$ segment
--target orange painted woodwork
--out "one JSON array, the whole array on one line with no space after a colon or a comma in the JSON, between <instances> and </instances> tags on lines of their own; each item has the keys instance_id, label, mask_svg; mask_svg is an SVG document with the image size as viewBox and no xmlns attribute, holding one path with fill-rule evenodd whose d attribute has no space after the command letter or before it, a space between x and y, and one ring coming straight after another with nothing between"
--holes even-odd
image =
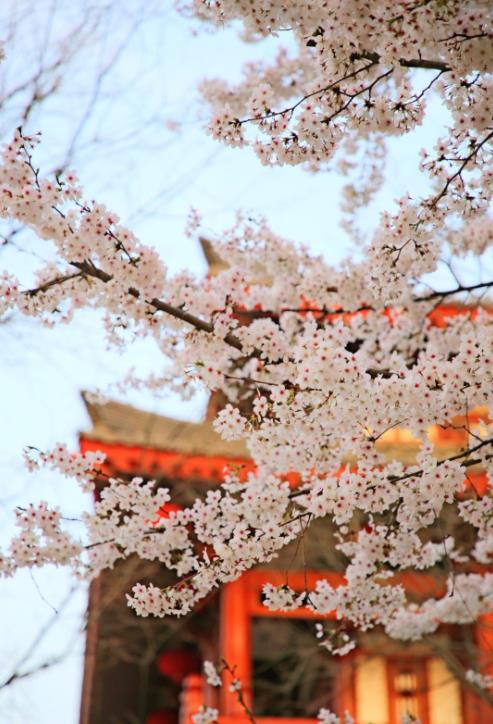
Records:
<instances>
[{"instance_id":1,"label":"orange painted woodwork","mask_svg":"<svg viewBox=\"0 0 493 724\"><path fill-rule=\"evenodd\" d=\"M219 482L223 480L225 467L233 468L238 472L240 479L245 479L248 472L254 469L253 463L247 459L200 455L189 455L173 451L103 442L96 439L87 438L82 435L80 439L80 451L83 453L91 451L102 451L106 456L106 460L102 467L103 473L108 475L123 474L165 477L175 480L190 480L194 479L211 482Z\"/></svg>"},{"instance_id":2,"label":"orange painted woodwork","mask_svg":"<svg viewBox=\"0 0 493 724\"><path fill-rule=\"evenodd\" d=\"M493 677L493 613L484 615L479 618L477 630L477 642L481 658L482 670Z\"/></svg>"},{"instance_id":3,"label":"orange painted woodwork","mask_svg":"<svg viewBox=\"0 0 493 724\"><path fill-rule=\"evenodd\" d=\"M182 692L180 698L180 709L179 724L193 724L192 716L197 713L204 703L204 680L202 676L198 674L191 674L184 679Z\"/></svg>"},{"instance_id":4,"label":"orange painted woodwork","mask_svg":"<svg viewBox=\"0 0 493 724\"><path fill-rule=\"evenodd\" d=\"M322 579L328 581L330 585L337 587L345 584L345 577L340 573L320 570L310 571L295 571L285 572L268 569L246 571L238 580L224 586L223 590L227 591L223 604L224 613L221 617L229 626L229 621L243 622L252 617L283 617L288 618L319 619L323 617L305 608L283 612L271 611L262 604L262 588L267 583L271 583L276 586L288 585L295 591L301 591L314 588L317 581ZM410 573L399 573L386 581L393 584L401 583L408 592L419 597L425 595L439 597L445 593L445 588L444 584L431 575L422 572ZM324 616L330 618L334 617L334 613L329 613Z\"/></svg>"},{"instance_id":5,"label":"orange painted woodwork","mask_svg":"<svg viewBox=\"0 0 493 724\"><path fill-rule=\"evenodd\" d=\"M478 669L483 673L487 675L493 676L493 613L479 617L475 630L476 636L476 642L478 649ZM475 717L471 719L474 724L481 724L493 721L492 709L487 703L478 696L471 693L469 695L469 705ZM493 695L493 686L490 691Z\"/></svg>"},{"instance_id":6,"label":"orange painted woodwork","mask_svg":"<svg viewBox=\"0 0 493 724\"><path fill-rule=\"evenodd\" d=\"M224 585L221 598L220 623L220 647L221 655L229 665L235 666L235 673L242 683L243 692L246 704L250 707L252 700L251 628L251 617L248 594L248 583L246 574L233 583ZM244 716L244 709L239 703L235 692L230 692L228 686L222 686L220 693L220 711L227 716Z\"/></svg>"},{"instance_id":7,"label":"orange painted woodwork","mask_svg":"<svg viewBox=\"0 0 493 724\"><path fill-rule=\"evenodd\" d=\"M300 317L304 317L310 314L316 318L319 323L323 321L330 323L341 319L348 324L353 318L358 317L366 318L371 310L365 302L361 303L360 309L352 312L345 312L335 304L329 309L321 309L307 299L301 298L298 310L282 308L280 312L268 311L263 311L260 305L256 305L252 311L240 305L235 308L235 312L232 316L239 320L240 324L247 325L251 323L252 319L268 317L272 319L279 319L280 313L288 311L297 311ZM491 313L491 308L486 306L471 306L449 303L451 304L442 304L434 308L428 313L427 317L431 325L441 328L446 327L449 319L458 316L470 316L472 320L478 316L479 310ZM391 325L398 315L405 313L405 310L389 307L385 307L380 313L388 319Z\"/></svg>"},{"instance_id":8,"label":"orange painted woodwork","mask_svg":"<svg viewBox=\"0 0 493 724\"><path fill-rule=\"evenodd\" d=\"M335 683L334 698L336 711L342 714L347 711L354 719L356 716L356 702L355 679L353 664L353 651L349 655L342 657L338 665L338 675Z\"/></svg>"},{"instance_id":9,"label":"orange painted woodwork","mask_svg":"<svg viewBox=\"0 0 493 724\"><path fill-rule=\"evenodd\" d=\"M247 703L252 706L252 665L251 632L252 619L258 617L318 619L323 618L304 608L293 611L281 612L270 611L262 605L261 593L263 585L268 582L278 585L287 584L296 591L313 588L317 580L324 579L334 586L344 585L345 579L341 574L321 571L298 571L286 573L265 569L247 571L239 580L225 585L222 592L220 653L228 663L236 665L236 673L242 681ZM354 670L352 666L352 653L340 660L335 692L335 707L340 716L345 711L356 717L356 700ZM392 582L400 582L412 594L442 596L445 591L443 584L430 575L422 573L407 573L396 576ZM247 718L234 693L223 687L221 691L220 709L220 724L246 724ZM463 711L465 724L485 724L491 720L491 709L476 697L466 692L464 696ZM413 668L417 678L416 697L422 724L429 724L426 672L423 662ZM397 672L397 661L388 659L389 724L398 724L397 709L397 693L395 679ZM493 673L493 615L481 621L484 634L479 641L483 651L488 653ZM314 724L316 719L255 717L259 724ZM335 613L328 613L325 618L332 618Z\"/></svg>"}]
</instances>

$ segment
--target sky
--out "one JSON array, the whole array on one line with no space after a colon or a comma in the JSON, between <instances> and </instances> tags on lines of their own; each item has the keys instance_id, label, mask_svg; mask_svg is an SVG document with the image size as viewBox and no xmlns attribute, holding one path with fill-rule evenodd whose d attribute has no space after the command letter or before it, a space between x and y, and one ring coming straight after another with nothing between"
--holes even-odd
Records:
<instances>
[{"instance_id":1,"label":"sky","mask_svg":"<svg viewBox=\"0 0 493 724\"><path fill-rule=\"evenodd\" d=\"M267 216L274 230L337 263L351 250L350 241L340 227L339 199L343 181L336 173L309 174L298 168L264 168L249 150L224 149L203 133L205 113L195 90L203 76L239 79L242 63L249 58L272 56L276 43L265 42L258 47L241 44L234 29L198 33L188 20L178 16L171 3L123 0L101 19L54 94L28 121L27 130L44 132L38 160L47 171L62 162L74 133L77 139L73 164L89 197L104 202L147 243L157 248L172 271L186 268L203 275L206 265L196 241L185 237L184 228L190 207L198 208L212 234L231 224L236 208ZM69 327L43 328L34 320L11 317L0 323L0 397L2 410L0 444L0 546L5 546L13 530L13 509L40 498L59 505L66 516L91 507L73 482L46 472L30 476L23 467L22 448L29 444L45 450L61 440L76 450L79 432L90 425L79 392L84 389L105 389L134 365L139 371L159 371L159 358L151 344L139 343L122 354L107 348L96 312L83 311ZM0 580L0 684L14 672L22 673L51 657L62 656L62 663L0 689L0 724L76 724L78 720L83 642L79 627L86 604L86 586L74 583L66 571L49 569L17 574L14 579ZM12 88L64 39L68 57L82 35L70 30L95 7L102 10L110 0L40 0L35 6L27 0L4 0L0 12L0 37L5 37L7 58L0 70L0 100ZM422 182L417 173L417 149L430 140L444 120L442 111L431 107L429 125L415 133L412 142L391 143L387 168L388 184L365 214L365 222L375 225L380 210L410 187L418 191ZM27 282L41 259L50 259L50 248L28 235L22 235L12 243L0 248L0 267L16 272ZM148 394L129 391L118 398L149 410L185 419L200 419L204 397L186 403L174 397L156 400ZM0 132L4 141L15 126L23 96L3 103ZM99 82L94 80L113 56L117 60ZM29 656L31 644L45 626L48 630Z\"/></svg>"}]
</instances>

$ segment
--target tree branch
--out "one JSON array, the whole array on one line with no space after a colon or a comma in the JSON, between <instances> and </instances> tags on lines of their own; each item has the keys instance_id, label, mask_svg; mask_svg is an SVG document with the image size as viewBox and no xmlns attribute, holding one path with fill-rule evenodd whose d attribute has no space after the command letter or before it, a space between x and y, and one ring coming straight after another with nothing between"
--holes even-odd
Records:
<instances>
[{"instance_id":1,"label":"tree branch","mask_svg":"<svg viewBox=\"0 0 493 724\"><path fill-rule=\"evenodd\" d=\"M446 63L436 60L430 60L418 58L410 59L401 58L398 62L401 67L427 69L438 70L442 72L448 72L452 70ZM380 63L381 58L379 54L375 52L362 52L360 53L353 53L350 57L350 61L361 60L368 60L375 64Z\"/></svg>"},{"instance_id":2,"label":"tree branch","mask_svg":"<svg viewBox=\"0 0 493 724\"><path fill-rule=\"evenodd\" d=\"M12 672L0 685L0 690L9 686L17 681L28 677L53 666L59 663L67 657L70 652L70 646L63 652L56 656L30 668L22 672L21 668L36 651L41 642L50 630L59 619L62 611L68 604L74 594L75 588L71 588L66 595L51 618L42 626L24 653L16 663Z\"/></svg>"},{"instance_id":3,"label":"tree branch","mask_svg":"<svg viewBox=\"0 0 493 724\"><path fill-rule=\"evenodd\" d=\"M180 308L158 299L154 298L151 300L145 300L145 303L157 310L161 311L194 327L198 330L213 334L214 328L212 323L204 320ZM95 266L91 261L83 262L69 262L85 275L93 277L98 279L104 283L111 281L113 276ZM222 339L230 346L240 351L243 351L243 346L241 342L235 335L229 333ZM128 294L137 299L140 298L140 292L131 286L128 290Z\"/></svg>"},{"instance_id":4,"label":"tree branch","mask_svg":"<svg viewBox=\"0 0 493 724\"><path fill-rule=\"evenodd\" d=\"M291 113L307 99L320 95L328 91L336 88L340 83L354 78L361 73L368 70L377 64L372 61L369 64L350 72L334 81L328 85L320 89L307 94L301 98L292 106L280 111L271 111L266 114L235 121L231 121L232 124L241 125L249 122L266 120L274 117Z\"/></svg>"},{"instance_id":5,"label":"tree branch","mask_svg":"<svg viewBox=\"0 0 493 724\"><path fill-rule=\"evenodd\" d=\"M493 129L478 143L476 143L470 153L463 159L456 159L461 161L460 165L457 171L448 178L442 189L431 201L429 205L429 209L435 209L438 203L447 193L450 186L456 179L460 177L465 168L471 160L475 158L481 149L493 136Z\"/></svg>"},{"instance_id":6,"label":"tree branch","mask_svg":"<svg viewBox=\"0 0 493 724\"><path fill-rule=\"evenodd\" d=\"M493 286L493 280L470 285L458 284L456 288L443 291L435 291L425 296L413 298L417 302L428 301L439 298L439 299L465 292L470 292L475 290L488 288Z\"/></svg>"},{"instance_id":7,"label":"tree branch","mask_svg":"<svg viewBox=\"0 0 493 724\"><path fill-rule=\"evenodd\" d=\"M493 438L489 438L482 441L475 446L467 449L455 455L438 461L437 463L438 467L446 462L450 462L467 458L484 447L493 444ZM388 476L388 480L393 483L408 479L414 477L422 477L424 473L423 469L422 469L399 476ZM464 467L470 467L482 462L482 458L471 458L463 462Z\"/></svg>"},{"instance_id":8,"label":"tree branch","mask_svg":"<svg viewBox=\"0 0 493 724\"><path fill-rule=\"evenodd\" d=\"M72 274L63 275L50 280L38 286L38 287L27 290L23 293L28 296L35 296L39 293L43 293L52 287L66 282L74 279L83 277L84 276L83 272L79 271Z\"/></svg>"}]
</instances>

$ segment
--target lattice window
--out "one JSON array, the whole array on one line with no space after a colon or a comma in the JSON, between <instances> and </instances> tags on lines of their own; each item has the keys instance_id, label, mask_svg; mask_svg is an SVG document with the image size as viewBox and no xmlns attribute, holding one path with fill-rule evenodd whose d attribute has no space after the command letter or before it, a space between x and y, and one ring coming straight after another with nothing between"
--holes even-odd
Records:
<instances>
[{"instance_id":1,"label":"lattice window","mask_svg":"<svg viewBox=\"0 0 493 724\"><path fill-rule=\"evenodd\" d=\"M403 715L409 714L420 720L423 724L427 724L429 720L428 692L429 686L427 679L427 663L425 659L415 659L407 658L390 660L387 663L390 718L391 722L400 722Z\"/></svg>"}]
</instances>

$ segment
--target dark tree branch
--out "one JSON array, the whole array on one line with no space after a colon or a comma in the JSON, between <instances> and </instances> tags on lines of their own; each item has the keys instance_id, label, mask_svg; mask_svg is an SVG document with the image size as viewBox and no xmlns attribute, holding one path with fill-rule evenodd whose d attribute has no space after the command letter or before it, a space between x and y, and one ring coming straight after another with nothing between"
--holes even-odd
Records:
<instances>
[{"instance_id":1,"label":"dark tree branch","mask_svg":"<svg viewBox=\"0 0 493 724\"><path fill-rule=\"evenodd\" d=\"M456 179L461 177L462 173L471 160L473 160L481 149L489 140L493 138L493 130L490 131L479 143L475 143L472 150L465 158L456 160L461 160L458 170L448 178L441 191L433 198L429 204L429 209L435 209L438 203L447 193L450 186Z\"/></svg>"},{"instance_id":2,"label":"dark tree branch","mask_svg":"<svg viewBox=\"0 0 493 724\"><path fill-rule=\"evenodd\" d=\"M56 286L77 278L81 278L85 275L80 271L74 273L60 276L50 280L42 284L35 288L30 289L24 292L25 295L30 296L35 296L39 293L43 293L54 286Z\"/></svg>"},{"instance_id":3,"label":"dark tree branch","mask_svg":"<svg viewBox=\"0 0 493 724\"><path fill-rule=\"evenodd\" d=\"M441 465L445 463L466 458L488 445L493 445L493 437L480 442L475 446L455 455L438 461L436 465ZM416 471L407 473L400 476L388 476L388 480L392 483L395 483L415 477L422 477L424 473L423 468ZM463 462L464 467L470 467L482 462L482 458L471 458ZM287 496L291 499L305 495L309 493L309 490L296 490L292 492ZM488 459L493 457L491 454L485 457Z\"/></svg>"},{"instance_id":4,"label":"dark tree branch","mask_svg":"<svg viewBox=\"0 0 493 724\"><path fill-rule=\"evenodd\" d=\"M277 116L281 116L289 113L292 114L296 108L300 106L305 100L322 94L338 87L340 83L354 78L363 72L368 70L376 65L375 61L370 63L360 68L356 69L337 79L328 85L320 89L307 94L301 98L292 106L281 111L271 111L265 114L240 120L232 121L232 125L242 125L249 122L266 120Z\"/></svg>"},{"instance_id":5,"label":"dark tree branch","mask_svg":"<svg viewBox=\"0 0 493 724\"><path fill-rule=\"evenodd\" d=\"M161 311L194 327L198 330L210 333L214 332L214 327L212 323L202 319L184 310L156 298L144 301L158 311ZM113 276L98 268L90 261L83 262L71 262L71 264L77 268L85 275L96 278L105 283L110 282L113 278ZM240 351L243 351L243 346L241 342L235 335L229 333L222 339L230 346ZM137 289L130 287L127 293L137 299L140 298L140 293Z\"/></svg>"},{"instance_id":6,"label":"dark tree branch","mask_svg":"<svg viewBox=\"0 0 493 724\"><path fill-rule=\"evenodd\" d=\"M13 672L4 682L0 684L0 690L6 688L20 680L24 679L39 673L60 663L67 658L70 652L66 651L58 655L46 660L43 662L29 669L22 672Z\"/></svg>"},{"instance_id":7,"label":"dark tree branch","mask_svg":"<svg viewBox=\"0 0 493 724\"><path fill-rule=\"evenodd\" d=\"M493 280L489 280L491 281L477 283L472 285L466 285L458 284L456 288L443 291L435 291L423 297L416 297L414 301L419 302L445 298L451 296L461 293L474 291L478 289L485 289L493 286Z\"/></svg>"},{"instance_id":8,"label":"dark tree branch","mask_svg":"<svg viewBox=\"0 0 493 724\"><path fill-rule=\"evenodd\" d=\"M26 670L22 671L23 666L36 651L42 641L50 630L59 619L61 611L67 606L73 595L75 588L70 589L54 614L40 629L24 653L16 663L12 672L4 681L0 683L0 690L5 688L18 681L28 677L53 666L65 659L70 652L70 646L63 652L58 655L30 668Z\"/></svg>"},{"instance_id":9,"label":"dark tree branch","mask_svg":"<svg viewBox=\"0 0 493 724\"><path fill-rule=\"evenodd\" d=\"M418 58L410 59L401 58L398 62L401 67L437 70L444 72L448 72L452 70L446 63L436 60L430 60ZM362 52L360 53L353 53L350 57L350 61L363 60L368 60L375 64L379 64L381 59L379 54L375 52Z\"/></svg>"},{"instance_id":10,"label":"dark tree branch","mask_svg":"<svg viewBox=\"0 0 493 724\"><path fill-rule=\"evenodd\" d=\"M489 438L482 441L475 446L467 449L455 455L438 461L437 464L438 466L448 462L459 460L464 460L463 465L467 468L482 462L482 458L471 458L469 457L486 446L493 445L493 438ZM388 479L393 483L415 477L422 477L424 473L423 469L416 471L407 473L401 476L389 476ZM492 456L488 454L487 459L491 458ZM464 458L470 458L465 461Z\"/></svg>"}]
</instances>

